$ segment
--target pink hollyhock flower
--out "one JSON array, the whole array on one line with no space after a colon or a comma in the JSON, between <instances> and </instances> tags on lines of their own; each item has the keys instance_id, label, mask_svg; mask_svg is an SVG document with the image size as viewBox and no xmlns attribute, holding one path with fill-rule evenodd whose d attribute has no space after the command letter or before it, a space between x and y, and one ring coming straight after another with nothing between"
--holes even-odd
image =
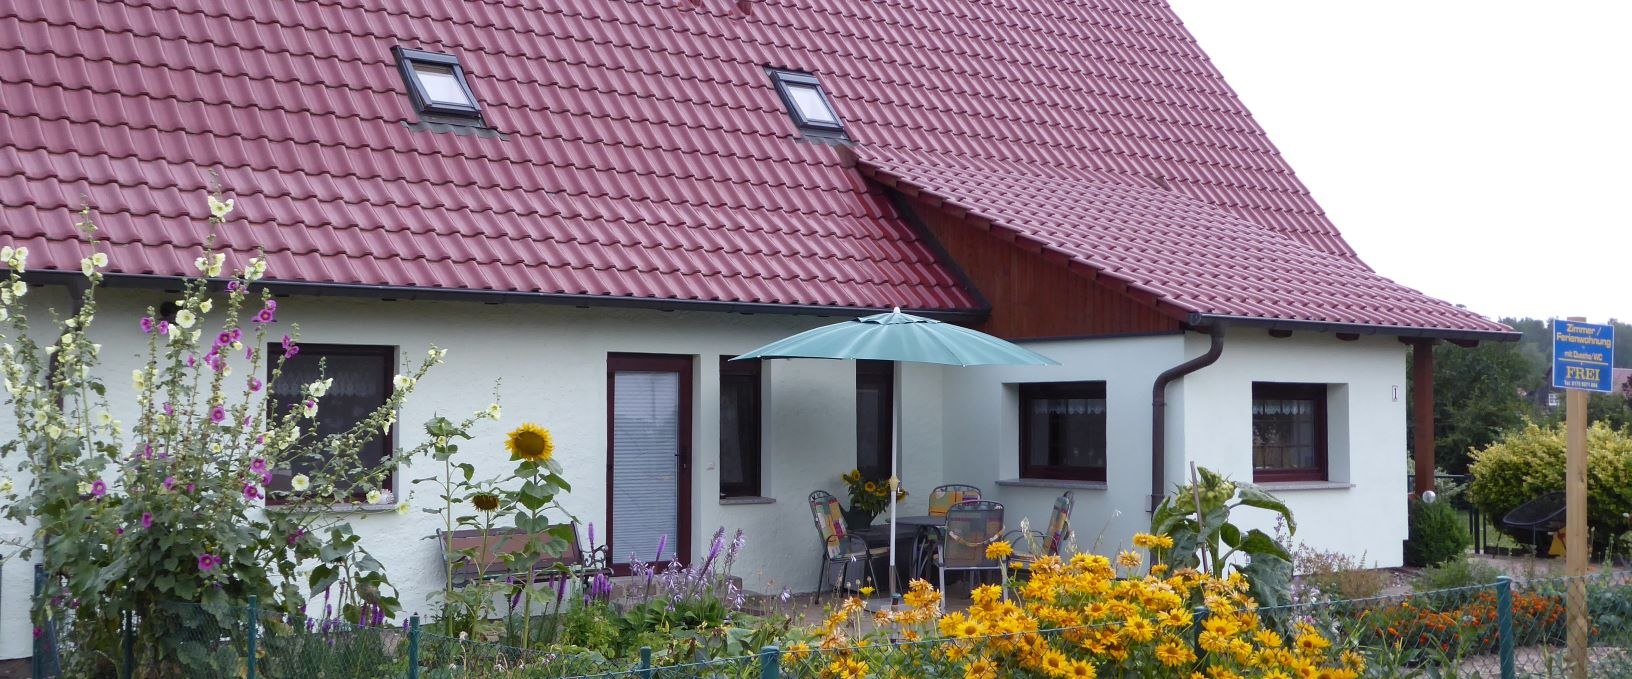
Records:
<instances>
[{"instance_id":1,"label":"pink hollyhock flower","mask_svg":"<svg viewBox=\"0 0 1632 679\"><path fill-rule=\"evenodd\" d=\"M91 494L95 497L99 498L105 496L107 491L107 485L103 480L97 479L92 483L91 490Z\"/></svg>"},{"instance_id":2,"label":"pink hollyhock flower","mask_svg":"<svg viewBox=\"0 0 1632 679\"><path fill-rule=\"evenodd\" d=\"M169 327L170 325L168 321L164 320L159 320L155 327L156 331L161 335L168 335Z\"/></svg>"},{"instance_id":3,"label":"pink hollyhock flower","mask_svg":"<svg viewBox=\"0 0 1632 679\"><path fill-rule=\"evenodd\" d=\"M267 469L267 462L262 458L254 458L251 463L250 468L251 472L258 475L265 473Z\"/></svg>"},{"instance_id":4,"label":"pink hollyhock flower","mask_svg":"<svg viewBox=\"0 0 1632 679\"><path fill-rule=\"evenodd\" d=\"M212 423L218 424L225 420L226 415L226 411L224 407L220 405L217 405L211 408L210 417Z\"/></svg>"},{"instance_id":5,"label":"pink hollyhock flower","mask_svg":"<svg viewBox=\"0 0 1632 679\"><path fill-rule=\"evenodd\" d=\"M150 317L144 316L139 323L141 329L144 334L151 333L154 328L154 320Z\"/></svg>"},{"instance_id":6,"label":"pink hollyhock flower","mask_svg":"<svg viewBox=\"0 0 1632 679\"><path fill-rule=\"evenodd\" d=\"M274 322L275 318L274 312L269 309L262 309L255 315L254 322L264 324Z\"/></svg>"},{"instance_id":7,"label":"pink hollyhock flower","mask_svg":"<svg viewBox=\"0 0 1632 679\"><path fill-rule=\"evenodd\" d=\"M140 522L143 529L150 529L153 523L153 515L149 512L143 512Z\"/></svg>"},{"instance_id":8,"label":"pink hollyhock flower","mask_svg":"<svg viewBox=\"0 0 1632 679\"><path fill-rule=\"evenodd\" d=\"M245 483L243 490L243 495L246 500L252 501L260 498L260 492L258 486L252 483Z\"/></svg>"},{"instance_id":9,"label":"pink hollyhock flower","mask_svg":"<svg viewBox=\"0 0 1632 679\"><path fill-rule=\"evenodd\" d=\"M176 481L175 476L167 476L163 481L161 485L165 490L169 490L175 485Z\"/></svg>"},{"instance_id":10,"label":"pink hollyhock flower","mask_svg":"<svg viewBox=\"0 0 1632 679\"><path fill-rule=\"evenodd\" d=\"M208 572L217 566L220 562L219 557L209 553L204 553L199 555L197 562L198 569L202 572Z\"/></svg>"},{"instance_id":11,"label":"pink hollyhock flower","mask_svg":"<svg viewBox=\"0 0 1632 679\"><path fill-rule=\"evenodd\" d=\"M249 381L249 388L251 392L259 392L263 386L263 382L259 379L255 377L251 377Z\"/></svg>"},{"instance_id":12,"label":"pink hollyhock flower","mask_svg":"<svg viewBox=\"0 0 1632 679\"><path fill-rule=\"evenodd\" d=\"M298 354L299 348L288 335L282 335L281 345L286 357L292 357Z\"/></svg>"}]
</instances>

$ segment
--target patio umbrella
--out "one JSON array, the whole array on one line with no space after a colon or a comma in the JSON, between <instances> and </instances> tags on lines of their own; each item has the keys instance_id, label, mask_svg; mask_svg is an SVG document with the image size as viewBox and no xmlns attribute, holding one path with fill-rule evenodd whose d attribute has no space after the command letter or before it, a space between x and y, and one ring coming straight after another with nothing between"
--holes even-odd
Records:
<instances>
[{"instance_id":1,"label":"patio umbrella","mask_svg":"<svg viewBox=\"0 0 1632 679\"><path fill-rule=\"evenodd\" d=\"M970 329L904 313L897 307L892 312L868 316L810 330L769 344L739 356L732 360L782 358L865 359L961 366L994 365L1059 365L1056 361L1004 340ZM891 537L889 541L889 576L891 597L897 592L895 528L901 422L901 388L892 389L892 416L893 426L889 507Z\"/></svg>"}]
</instances>

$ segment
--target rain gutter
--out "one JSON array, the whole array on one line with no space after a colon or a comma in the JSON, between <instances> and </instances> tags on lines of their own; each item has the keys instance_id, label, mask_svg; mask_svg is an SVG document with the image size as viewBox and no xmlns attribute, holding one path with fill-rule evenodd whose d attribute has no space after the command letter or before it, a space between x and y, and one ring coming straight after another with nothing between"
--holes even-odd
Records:
<instances>
[{"instance_id":1,"label":"rain gutter","mask_svg":"<svg viewBox=\"0 0 1632 679\"><path fill-rule=\"evenodd\" d=\"M263 279L255 284L278 294L345 297L392 300L476 302L490 304L530 303L585 307L646 309L664 311L695 311L725 313L853 317L890 311L891 307L859 307L832 305L786 304L630 297L607 295L525 292L517 291L481 290L352 284L317 283ZM126 274L108 273L102 277L108 287L164 290L180 288L184 281L181 277L147 274ZM974 309L933 310L902 308L915 315L960 324L977 324L989 317L989 310ZM42 283L67 282L68 277L83 278L79 272L40 270L24 277Z\"/></svg>"},{"instance_id":2,"label":"rain gutter","mask_svg":"<svg viewBox=\"0 0 1632 679\"><path fill-rule=\"evenodd\" d=\"M1224 347L1225 323L1215 319L1209 329L1210 345L1205 353L1168 369L1159 374L1153 383L1152 396L1152 482L1147 511L1154 512L1164 496L1166 486L1165 467L1166 389L1174 381L1215 363L1220 357Z\"/></svg>"},{"instance_id":3,"label":"rain gutter","mask_svg":"<svg viewBox=\"0 0 1632 679\"><path fill-rule=\"evenodd\" d=\"M1233 326L1259 328L1268 330L1343 333L1358 335L1379 335L1406 338L1427 338L1466 342L1491 341L1517 341L1522 337L1522 333L1511 331L1462 330L1424 327L1338 323L1281 319L1243 317L1193 313L1186 320L1191 326L1201 327L1226 322Z\"/></svg>"}]
</instances>

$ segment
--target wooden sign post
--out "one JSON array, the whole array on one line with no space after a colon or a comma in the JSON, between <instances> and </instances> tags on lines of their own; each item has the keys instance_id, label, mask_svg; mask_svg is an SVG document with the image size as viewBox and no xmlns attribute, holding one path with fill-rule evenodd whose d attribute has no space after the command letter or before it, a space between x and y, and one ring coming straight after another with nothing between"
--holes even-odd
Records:
<instances>
[{"instance_id":1,"label":"wooden sign post","mask_svg":"<svg viewBox=\"0 0 1632 679\"><path fill-rule=\"evenodd\" d=\"M1569 671L1572 679L1587 679L1588 623L1586 605L1586 582L1589 554L1587 471L1587 409L1588 391L1610 392L1613 363L1613 326L1586 324L1584 318L1572 317L1566 321L1555 320L1552 326L1553 362L1553 387L1566 390L1567 454L1565 476L1566 513L1565 532L1566 572L1569 580L1566 605L1567 651Z\"/></svg>"},{"instance_id":2,"label":"wooden sign post","mask_svg":"<svg viewBox=\"0 0 1632 679\"><path fill-rule=\"evenodd\" d=\"M1573 389L1567 392L1566 407L1567 451L1565 483L1566 487L1566 568L1569 584L1567 591L1567 641L1569 665L1572 679L1587 679L1587 619L1585 581L1589 554L1587 515L1587 473L1586 428L1587 392Z\"/></svg>"}]
</instances>

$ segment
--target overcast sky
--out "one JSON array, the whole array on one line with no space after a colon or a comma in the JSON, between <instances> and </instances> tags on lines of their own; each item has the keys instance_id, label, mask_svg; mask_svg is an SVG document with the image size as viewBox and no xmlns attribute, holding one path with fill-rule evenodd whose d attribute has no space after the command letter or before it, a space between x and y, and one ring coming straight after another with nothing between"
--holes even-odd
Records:
<instances>
[{"instance_id":1,"label":"overcast sky","mask_svg":"<svg viewBox=\"0 0 1632 679\"><path fill-rule=\"evenodd\" d=\"M1606 0L1539 3L1514 0L1170 0L1171 4L1359 255L1383 276L1490 316L1586 316L1589 321L1632 320L1632 83L1631 1Z\"/></svg>"}]
</instances>

